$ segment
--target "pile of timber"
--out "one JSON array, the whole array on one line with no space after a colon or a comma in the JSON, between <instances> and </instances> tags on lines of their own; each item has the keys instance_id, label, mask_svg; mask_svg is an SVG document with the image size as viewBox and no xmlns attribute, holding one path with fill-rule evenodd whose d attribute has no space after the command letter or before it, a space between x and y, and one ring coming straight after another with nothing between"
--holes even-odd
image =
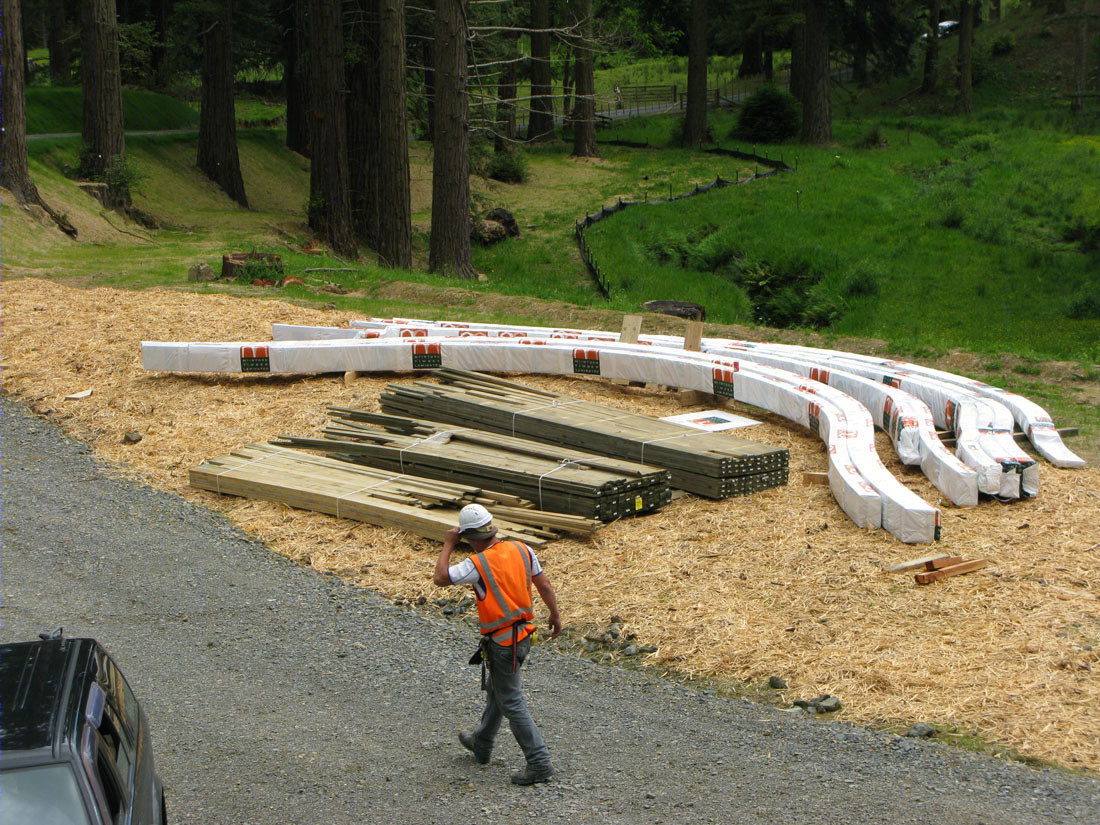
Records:
<instances>
[{"instance_id":1,"label":"pile of timber","mask_svg":"<svg viewBox=\"0 0 1100 825\"><path fill-rule=\"evenodd\" d=\"M662 467L670 472L671 487L715 499L743 495L788 483L789 451L719 433L713 433L548 392L478 373L446 369L434 373L443 384L389 385L379 399L384 413L420 418L457 426L475 428Z\"/></svg>"},{"instance_id":2,"label":"pile of timber","mask_svg":"<svg viewBox=\"0 0 1100 825\"><path fill-rule=\"evenodd\" d=\"M509 493L534 503L538 509L570 514L607 522L630 515L652 512L671 501L669 471L628 461L463 427L448 427L419 419L392 416L330 406L331 423L324 431L325 439L284 437L273 444L317 450L341 459L381 469Z\"/></svg>"},{"instance_id":3,"label":"pile of timber","mask_svg":"<svg viewBox=\"0 0 1100 825\"><path fill-rule=\"evenodd\" d=\"M193 487L227 495L270 501L390 528L394 528L441 542L449 529L457 525L459 509L469 503L483 504L493 515L500 534L537 548L565 534L589 535L602 525L599 521L537 510L518 497L486 492L474 486L444 482L369 468L327 457L269 444L250 444L226 456L211 458L189 472L189 483Z\"/></svg>"}]
</instances>

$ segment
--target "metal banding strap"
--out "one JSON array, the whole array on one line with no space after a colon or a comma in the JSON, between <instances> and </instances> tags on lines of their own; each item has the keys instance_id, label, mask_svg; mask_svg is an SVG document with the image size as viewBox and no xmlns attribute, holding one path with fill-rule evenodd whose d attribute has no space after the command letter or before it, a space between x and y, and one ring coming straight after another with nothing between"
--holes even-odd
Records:
<instances>
[{"instance_id":1,"label":"metal banding strap","mask_svg":"<svg viewBox=\"0 0 1100 825\"><path fill-rule=\"evenodd\" d=\"M279 452L270 452L256 458L250 459L232 467L228 467L215 475L216 489L217 494L221 494L220 483L220 476L228 473L235 472L253 464L259 463L276 456L280 452L287 452L287 450L280 448L271 448Z\"/></svg>"},{"instance_id":2,"label":"metal banding strap","mask_svg":"<svg viewBox=\"0 0 1100 825\"><path fill-rule=\"evenodd\" d=\"M438 432L428 437L420 439L399 450L399 464L400 472L404 475L403 454L406 450L412 449L421 444L430 443L436 443L443 444L448 443L455 431L448 430Z\"/></svg>"},{"instance_id":3,"label":"metal banding strap","mask_svg":"<svg viewBox=\"0 0 1100 825\"><path fill-rule=\"evenodd\" d=\"M645 449L648 444L688 437L706 434L703 430L698 432L691 432L647 440L643 442L641 446L639 463L645 463L644 460Z\"/></svg>"},{"instance_id":4,"label":"metal banding strap","mask_svg":"<svg viewBox=\"0 0 1100 825\"><path fill-rule=\"evenodd\" d=\"M351 497L360 493L383 485L392 481L399 480L402 475L393 475L371 484L342 495L336 498L336 509L335 516L340 519L340 501Z\"/></svg>"},{"instance_id":5,"label":"metal banding strap","mask_svg":"<svg viewBox=\"0 0 1100 825\"><path fill-rule=\"evenodd\" d=\"M564 402L556 402L535 407L530 407L514 411L511 418L511 435L515 438L515 420L517 415L531 413L543 409L555 407L568 406L573 404L586 403L580 399L575 399Z\"/></svg>"},{"instance_id":6,"label":"metal banding strap","mask_svg":"<svg viewBox=\"0 0 1100 825\"><path fill-rule=\"evenodd\" d=\"M544 478L549 475L568 466L576 466L580 467L585 466L584 462L567 459L561 459L559 465L539 476L538 483L538 502L540 510L544 509L543 505L542 490L542 483Z\"/></svg>"}]
</instances>

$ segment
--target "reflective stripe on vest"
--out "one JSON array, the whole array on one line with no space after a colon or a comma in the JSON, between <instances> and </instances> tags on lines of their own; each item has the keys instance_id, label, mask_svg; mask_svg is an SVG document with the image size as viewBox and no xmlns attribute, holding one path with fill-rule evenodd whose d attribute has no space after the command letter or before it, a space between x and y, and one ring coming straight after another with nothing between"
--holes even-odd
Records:
<instances>
[{"instance_id":1,"label":"reflective stripe on vest","mask_svg":"<svg viewBox=\"0 0 1100 825\"><path fill-rule=\"evenodd\" d=\"M489 636L498 643L508 645L512 643L512 625L520 624L519 640L528 636L527 623L534 618L531 597L531 585L532 579L530 554L524 544L508 541L500 541L485 550L471 557L480 575L485 588L485 596L477 601L481 633Z\"/></svg>"}]
</instances>

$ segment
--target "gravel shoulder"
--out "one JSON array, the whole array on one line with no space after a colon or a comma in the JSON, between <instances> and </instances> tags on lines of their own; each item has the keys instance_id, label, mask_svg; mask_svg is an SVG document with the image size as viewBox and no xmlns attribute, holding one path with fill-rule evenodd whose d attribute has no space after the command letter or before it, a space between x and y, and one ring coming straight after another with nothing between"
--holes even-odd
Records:
<instances>
[{"instance_id":1,"label":"gravel shoulder","mask_svg":"<svg viewBox=\"0 0 1100 825\"><path fill-rule=\"evenodd\" d=\"M696 691L648 674L604 666L552 650L537 649L525 676L530 704L561 772L551 784L524 789L508 785L508 771L521 763L519 748L505 731L489 766L477 766L456 743L456 731L471 727L480 709L476 670L465 664L476 643L471 627L405 607L278 557L223 519L178 497L114 477L88 450L4 395L0 395L0 571L3 583L0 640L20 640L62 624L67 635L99 637L119 661L151 716L156 760L167 787L171 823L441 823L512 820L533 815L549 823L767 822L798 823L1100 823L1100 783L1096 779L1010 763L919 740L888 735Z\"/></svg>"}]
</instances>

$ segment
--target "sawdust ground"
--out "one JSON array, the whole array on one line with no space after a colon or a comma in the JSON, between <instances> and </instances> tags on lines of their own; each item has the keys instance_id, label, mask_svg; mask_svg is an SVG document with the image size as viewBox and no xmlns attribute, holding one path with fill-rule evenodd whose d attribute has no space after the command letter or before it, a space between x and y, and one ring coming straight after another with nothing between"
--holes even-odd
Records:
<instances>
[{"instance_id":1,"label":"sawdust ground","mask_svg":"<svg viewBox=\"0 0 1100 825\"><path fill-rule=\"evenodd\" d=\"M610 524L590 542L557 541L542 552L572 632L581 635L619 614L640 643L659 647L646 661L656 668L757 686L776 674L788 680L787 700L832 692L843 701L838 717L862 724L905 724L922 721L977 735L1026 756L1100 772L1100 603L1095 577L1100 555L1100 470L1066 471L1043 465L1040 496L1014 505L985 502L973 509L943 507L944 539L936 548L904 546L883 531L860 531L842 514L825 486L801 484L801 472L826 469L821 444L805 430L775 417L739 407L764 423L738 434L791 449L791 484L784 488L720 503L685 496L656 515ZM394 532L261 502L224 499L187 488L187 469L245 443L287 434L316 435L330 403L376 409L378 392L389 382L418 380L412 375L367 377L345 385L341 375L302 378L158 374L141 371L141 340L268 340L271 322L343 325L349 314L273 301L157 290L135 293L102 288L77 290L42 279L6 279L3 284L2 387L92 446L98 456L130 475L223 512L278 553L402 600L434 599L441 593L430 584L435 547ZM525 377L532 384L661 417L682 410L672 394L629 390L593 380ZM987 569L919 588L910 575L885 575L882 566L934 551L991 561ZM885 461L917 494L935 503L940 497L921 475L900 468L882 436L878 447ZM127 432L142 434L137 445L123 442ZM92 395L77 401L65 397L90 388Z\"/></svg>"}]
</instances>

